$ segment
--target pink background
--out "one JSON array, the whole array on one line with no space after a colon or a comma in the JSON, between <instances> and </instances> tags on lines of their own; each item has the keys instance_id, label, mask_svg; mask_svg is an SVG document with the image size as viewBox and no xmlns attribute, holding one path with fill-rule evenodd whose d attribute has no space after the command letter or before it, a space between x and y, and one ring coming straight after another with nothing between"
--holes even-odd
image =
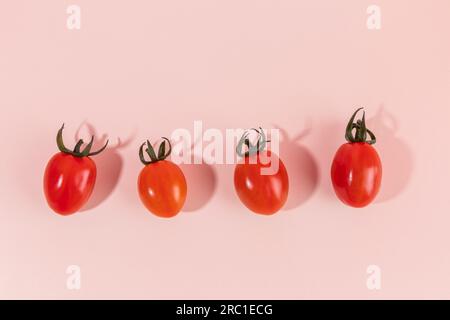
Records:
<instances>
[{"instance_id":1,"label":"pink background","mask_svg":"<svg viewBox=\"0 0 450 320\"><path fill-rule=\"evenodd\" d=\"M450 298L450 218L448 121L450 117L450 4L449 0L341 1L258 0L78 1L12 1L0 3L0 108L2 113L0 183L0 298ZM291 177L291 196L285 210L270 218L251 214L239 202L233 191L232 166L184 166L191 193L185 211L173 220L161 220L149 214L139 202L135 184L141 167L136 149L145 138L155 139L177 128L192 129L194 120L202 120L205 128L278 127L289 133L280 150ZM119 137L123 144L95 158L99 171L97 189L85 211L67 218L51 213L42 195L42 175L47 161L56 151L55 134L62 122L66 122L66 144L73 145L76 131L85 136L91 131L109 136L114 147ZM385 174L381 194L374 205L358 211L342 205L334 196L329 179L330 160L343 139L345 124L356 106L366 106L370 126L380 139L376 147L383 161ZM382 8L382 30L374 31L366 29L367 7L373 2ZM81 6L81 31L71 31L66 28L66 8L70 3ZM81 290L66 289L66 267L73 264L81 266ZM382 268L381 291L367 290L367 266L374 264Z\"/></svg>"}]
</instances>

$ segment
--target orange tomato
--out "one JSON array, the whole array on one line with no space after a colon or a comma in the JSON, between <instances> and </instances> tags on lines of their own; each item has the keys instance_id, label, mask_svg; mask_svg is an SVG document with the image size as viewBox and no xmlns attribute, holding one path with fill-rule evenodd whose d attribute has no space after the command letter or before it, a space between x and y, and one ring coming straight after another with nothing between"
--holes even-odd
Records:
<instances>
[{"instance_id":1,"label":"orange tomato","mask_svg":"<svg viewBox=\"0 0 450 320\"><path fill-rule=\"evenodd\" d=\"M187 193L187 186L184 174L178 165L166 160L162 160L149 164L144 167L139 175L138 182L138 189L140 198L145 207L154 214L158 216L167 218L172 217L178 214L184 205Z\"/></svg>"},{"instance_id":2,"label":"orange tomato","mask_svg":"<svg viewBox=\"0 0 450 320\"><path fill-rule=\"evenodd\" d=\"M179 213L185 203L187 192L187 186L185 177L179 166L165 159L171 154L171 146L170 141L166 138L162 138L166 140L161 143L157 156L149 141L141 145L139 152L140 160L145 166L139 175L137 184L139 196L145 207L151 212L157 216L167 218L173 217ZM151 159L148 162L144 157L144 145L148 146L145 151ZM165 145L167 141L169 148L166 153Z\"/></svg>"}]
</instances>

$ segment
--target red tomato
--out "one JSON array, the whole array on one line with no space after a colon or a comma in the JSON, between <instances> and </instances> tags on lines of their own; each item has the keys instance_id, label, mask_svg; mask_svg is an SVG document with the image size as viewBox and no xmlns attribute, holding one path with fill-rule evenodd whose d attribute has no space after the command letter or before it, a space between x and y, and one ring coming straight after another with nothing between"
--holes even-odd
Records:
<instances>
[{"instance_id":1,"label":"red tomato","mask_svg":"<svg viewBox=\"0 0 450 320\"><path fill-rule=\"evenodd\" d=\"M372 202L378 193L381 184L382 168L380 159L375 149L370 145L366 143L348 143L341 146L338 150L334 158L331 170L332 183L337 196L343 202L353 207L362 207L366 206Z\"/></svg>"},{"instance_id":2,"label":"red tomato","mask_svg":"<svg viewBox=\"0 0 450 320\"><path fill-rule=\"evenodd\" d=\"M96 167L94 162L88 157L76 157L69 154L62 153L58 153L50 159L47 165L44 176L44 190L47 201L50 207L56 212L62 215L68 215L74 213L82 208L88 200L93 190L96 178Z\"/></svg>"},{"instance_id":3,"label":"red tomato","mask_svg":"<svg viewBox=\"0 0 450 320\"><path fill-rule=\"evenodd\" d=\"M95 152L90 152L92 146L93 138L83 151L79 151L84 140L80 140L73 151L66 149L62 140L62 132L64 126L58 132L57 140L58 148L62 151L53 156L49 161L46 167L43 180L44 193L49 206L53 210L57 213L63 215L69 215L74 213L81 209L87 202L94 188L96 177L96 166L94 162L89 156L95 155L106 149L107 142L103 148Z\"/></svg>"},{"instance_id":4,"label":"red tomato","mask_svg":"<svg viewBox=\"0 0 450 320\"><path fill-rule=\"evenodd\" d=\"M353 123L354 118L360 109L358 109L351 119L347 128L346 137L349 142L341 146L338 150L334 158L331 169L331 178L334 189L337 196L341 201L350 206L359 208L367 206L374 200L380 189L382 174L382 164L377 152L372 145L377 141L374 134L367 129L365 125L365 116L363 116L363 120ZM372 139L367 142L367 135ZM355 135L351 132L356 129Z\"/></svg>"},{"instance_id":5,"label":"red tomato","mask_svg":"<svg viewBox=\"0 0 450 320\"><path fill-rule=\"evenodd\" d=\"M148 210L157 216L167 218L173 217L179 213L185 203L187 192L187 186L185 177L179 166L165 159L170 153L171 148L166 155L164 147L160 148L158 156L154 153L153 148L147 140L147 148L146 152L150 155L151 161L146 161L143 157L143 144L140 150L140 156L141 160L145 165L138 177L138 191L141 201ZM169 144L170 148L170 142L166 139Z\"/></svg>"},{"instance_id":6,"label":"red tomato","mask_svg":"<svg viewBox=\"0 0 450 320\"><path fill-rule=\"evenodd\" d=\"M239 198L246 207L252 211L259 214L268 215L274 214L281 209L287 200L289 187L288 175L284 164L278 156L270 151L263 150L266 141L264 136L262 136L262 143L257 145L262 145L262 147L249 146L250 154L245 155L241 162L237 164L234 173L234 181L235 189ZM278 161L278 170L272 174L263 174L264 169L271 168L273 161Z\"/></svg>"}]
</instances>

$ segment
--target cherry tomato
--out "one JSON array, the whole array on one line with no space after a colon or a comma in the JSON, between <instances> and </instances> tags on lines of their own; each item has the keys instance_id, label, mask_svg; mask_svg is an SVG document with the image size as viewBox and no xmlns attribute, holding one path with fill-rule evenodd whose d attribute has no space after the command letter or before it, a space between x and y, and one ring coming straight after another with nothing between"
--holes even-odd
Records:
<instances>
[{"instance_id":1,"label":"cherry tomato","mask_svg":"<svg viewBox=\"0 0 450 320\"><path fill-rule=\"evenodd\" d=\"M372 145L376 142L375 135L365 127L365 115L355 123L353 121L359 109L353 114L346 131L346 138L348 142L339 148L334 158L331 169L331 178L334 189L337 196L342 202L350 206L359 208L367 206L374 200L380 189L382 174L382 165L378 153ZM356 130L354 136L353 133L354 128ZM371 140L367 140L369 136Z\"/></svg>"},{"instance_id":2,"label":"cherry tomato","mask_svg":"<svg viewBox=\"0 0 450 320\"><path fill-rule=\"evenodd\" d=\"M169 143L169 151L165 154L165 141L161 145L157 157L149 141L146 142L147 146L146 152L150 157L150 161L145 160L143 154L143 150L145 143L140 147L140 157L145 166L139 175L138 180L138 191L141 201L148 210L157 216L167 218L173 217L181 211L185 202L187 193L187 186L185 177L179 166L165 159L170 154L171 148L169 140L163 138Z\"/></svg>"},{"instance_id":3,"label":"cherry tomato","mask_svg":"<svg viewBox=\"0 0 450 320\"><path fill-rule=\"evenodd\" d=\"M58 131L57 141L58 147L61 151L53 156L49 161L46 167L44 175L44 193L48 204L52 210L61 215L69 215L79 211L88 200L94 188L97 172L95 163L89 156L95 155L106 149L106 143L103 148L96 152L91 153L90 150L92 146L93 138L83 151L79 150L84 141L80 140L73 151L66 149L62 140L62 132L64 126Z\"/></svg>"},{"instance_id":4,"label":"cherry tomato","mask_svg":"<svg viewBox=\"0 0 450 320\"><path fill-rule=\"evenodd\" d=\"M288 175L285 166L278 156L270 151L263 150L267 140L266 140L262 129L258 132L260 136L257 146L253 146L249 141L246 134L243 137L238 145L238 154L244 156L241 162L236 165L234 173L234 181L235 189L240 200L247 208L256 213L266 215L274 214L282 208L288 198L289 184ZM278 170L275 172L270 172L272 166L274 162L278 162ZM248 147L248 151L243 155L241 149L244 142Z\"/></svg>"}]
</instances>

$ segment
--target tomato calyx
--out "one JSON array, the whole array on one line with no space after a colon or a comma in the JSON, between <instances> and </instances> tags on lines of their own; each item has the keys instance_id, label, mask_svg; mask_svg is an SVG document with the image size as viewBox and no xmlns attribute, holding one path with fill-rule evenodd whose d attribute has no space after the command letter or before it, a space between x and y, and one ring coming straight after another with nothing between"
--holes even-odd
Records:
<instances>
[{"instance_id":1,"label":"tomato calyx","mask_svg":"<svg viewBox=\"0 0 450 320\"><path fill-rule=\"evenodd\" d=\"M76 144L73 150L73 151L65 147L63 140L63 135L62 135L64 127L64 123L58 132L56 140L58 148L62 153L69 154L76 157L85 157L94 156L102 152L107 147L109 140L107 140L104 146L98 150L93 152L91 152L92 147L94 139L94 136L92 136L90 141L82 151L81 148L84 143L83 139L80 139Z\"/></svg>"},{"instance_id":2,"label":"tomato calyx","mask_svg":"<svg viewBox=\"0 0 450 320\"><path fill-rule=\"evenodd\" d=\"M155 162L164 160L171 154L172 148L170 141L170 140L165 137L162 137L163 141L159 144L158 154L156 154L154 149L149 140L148 140L141 145L139 149L139 157L141 161L144 165L148 165ZM144 151L147 153L150 158L150 161L146 160L144 155ZM166 142L168 145L168 149L166 152ZM145 145L147 148L144 150Z\"/></svg>"},{"instance_id":3,"label":"tomato calyx","mask_svg":"<svg viewBox=\"0 0 450 320\"><path fill-rule=\"evenodd\" d=\"M374 134L366 127L365 118L365 111L363 111L362 119L358 119L355 123L355 118L359 111L365 108L358 108L354 113L350 119L346 128L345 137L346 140L351 143L367 143L371 145L376 143L376 138ZM354 135L353 133L353 129L356 129Z\"/></svg>"},{"instance_id":4,"label":"tomato calyx","mask_svg":"<svg viewBox=\"0 0 450 320\"><path fill-rule=\"evenodd\" d=\"M258 153L264 150L268 142L271 142L267 138L265 134L263 129L259 126L259 130L254 128L250 130L246 130L240 139L236 147L236 153L241 157L247 157ZM258 137L256 144L251 143L249 137L251 131L255 131L257 133Z\"/></svg>"}]
</instances>

